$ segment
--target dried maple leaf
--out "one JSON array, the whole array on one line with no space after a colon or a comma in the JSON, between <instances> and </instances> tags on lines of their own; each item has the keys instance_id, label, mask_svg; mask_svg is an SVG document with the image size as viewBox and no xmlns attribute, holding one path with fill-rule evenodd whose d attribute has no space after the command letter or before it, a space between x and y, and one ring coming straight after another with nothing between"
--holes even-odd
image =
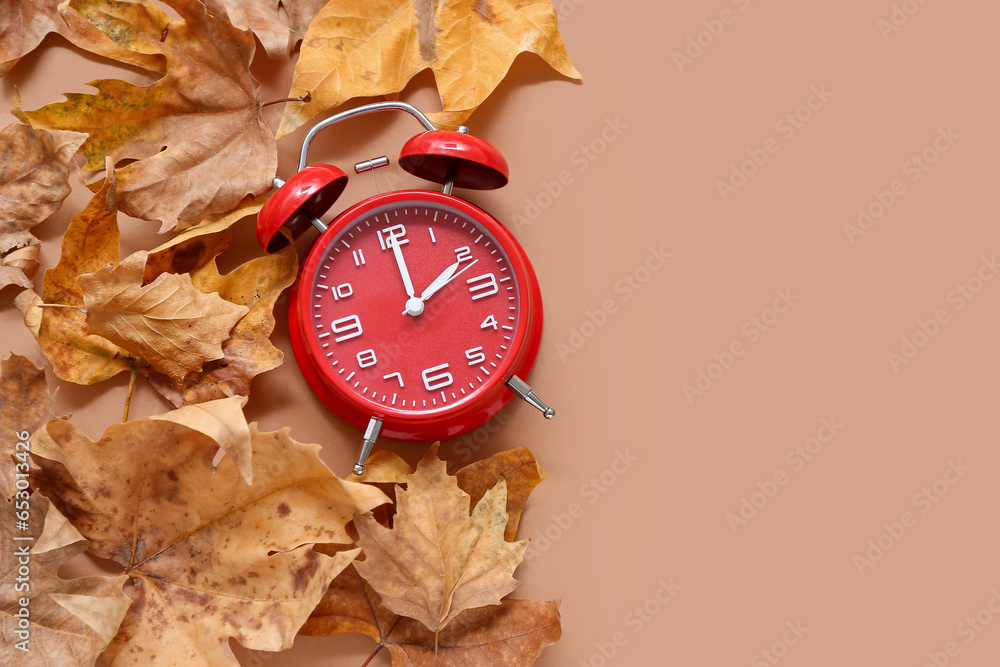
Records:
<instances>
[{"instance_id":1,"label":"dried maple leaf","mask_svg":"<svg viewBox=\"0 0 1000 667\"><path fill-rule=\"evenodd\" d=\"M231 22L238 28L252 30L259 40L270 58L275 59L287 56L292 47L303 37L310 22L327 0L280 0L242 0L221 0L227 11ZM279 14L279 4L284 8L288 21L288 25L281 22Z\"/></svg>"},{"instance_id":2,"label":"dried maple leaf","mask_svg":"<svg viewBox=\"0 0 1000 667\"><path fill-rule=\"evenodd\" d=\"M366 634L390 651L393 666L459 666L497 663L514 666L531 665L544 647L558 641L560 632L558 603L518 600L502 600L499 605L464 611L438 635L438 657L434 657L435 635L422 624L397 615L384 606L379 595L358 573L353 565L336 578L300 633L306 635L324 636L347 632ZM475 499L482 498L502 475L509 485L507 542L515 539L509 525L521 515L528 496L544 475L531 452L524 448L499 453L462 469L456 475L459 486ZM399 457L387 452L375 452L368 460L377 464L372 474L380 481L399 477L406 464Z\"/></svg>"},{"instance_id":3,"label":"dried maple leaf","mask_svg":"<svg viewBox=\"0 0 1000 667\"><path fill-rule=\"evenodd\" d=\"M275 324L272 310L278 297L296 279L297 263L294 247L247 262L226 276L219 275L214 259L227 248L231 239L230 225L258 211L262 202L246 202L229 214L216 217L190 229L150 253L145 267L144 282L152 282L166 273L190 273L193 286L207 294L216 292L229 303L248 310L221 344L222 357L206 363L179 382L144 364L138 369L158 391L178 406L236 395L247 396L253 376L281 365L283 354L268 340ZM117 223L116 180L113 173L83 212L74 217L65 233L59 263L43 275L42 299L27 291L15 299L26 320L58 378L80 384L91 384L108 379L118 373L132 370L139 364L125 349L104 337L90 334L83 309L86 305L76 277L96 272L119 261L120 239ZM45 303L72 307L68 308L43 307Z\"/></svg>"},{"instance_id":4,"label":"dried maple leaf","mask_svg":"<svg viewBox=\"0 0 1000 667\"><path fill-rule=\"evenodd\" d=\"M0 441L0 493L3 499L10 498L15 490L15 457L19 462L27 463L27 446L18 446L22 436L30 435L45 422L54 417L54 395L49 393L44 370L35 367L33 363L20 355L12 354L9 358L0 360L0 433L5 434Z\"/></svg>"},{"instance_id":5,"label":"dried maple leaf","mask_svg":"<svg viewBox=\"0 0 1000 667\"><path fill-rule=\"evenodd\" d=\"M228 643L231 637L250 649L274 651L290 648L296 632L323 595L330 581L356 556L357 549L326 557L311 548L315 543L350 543L345 526L355 512L366 512L387 500L376 488L340 480L318 459L319 446L295 442L286 430L265 434L250 424L253 452L253 486L245 484L235 464L225 458L216 470L211 463L218 444L203 433L171 420L143 419L112 426L99 441L91 441L66 420L49 421L33 438L33 456L39 467L32 478L91 543L89 553L119 562L134 582L133 604L105 655L112 667L203 664L238 665Z\"/></svg>"},{"instance_id":6,"label":"dried maple leaf","mask_svg":"<svg viewBox=\"0 0 1000 667\"><path fill-rule=\"evenodd\" d=\"M100 170L109 155L115 165L125 159L136 160L118 170L118 196L120 209L131 216L161 222L161 233L188 226L210 214L227 211L237 206L248 194L260 195L270 190L277 163L276 142L261 113L259 88L249 69L255 48L251 33L234 29L215 0L166 0L183 20L173 21L148 1L135 3L106 0L69 0L69 5L123 47L136 52L162 55L166 60L166 75L147 87L116 80L95 80L96 94L66 94L67 101L24 113L34 127L82 130L90 134L82 149L88 170Z\"/></svg>"},{"instance_id":7,"label":"dried maple leaf","mask_svg":"<svg viewBox=\"0 0 1000 667\"><path fill-rule=\"evenodd\" d=\"M57 33L79 47L94 53L153 71L162 71L162 58L135 52L120 47L99 30L63 4L48 0L4 0L0 5L0 47L0 75L7 73L20 58L36 48L47 34Z\"/></svg>"},{"instance_id":8,"label":"dried maple leaf","mask_svg":"<svg viewBox=\"0 0 1000 667\"><path fill-rule=\"evenodd\" d=\"M433 118L446 127L463 123L500 83L516 56L524 51L538 54L563 76L581 78L571 63L557 25L557 16L550 0L446 0L435 3L424 0L388 0L376 4L353 0L331 0L316 16L305 35L289 97L311 96L308 102L287 104L277 136L289 134L313 117L356 97L399 93L414 75L429 67L434 73L444 110Z\"/></svg>"},{"instance_id":9,"label":"dried maple leaf","mask_svg":"<svg viewBox=\"0 0 1000 667\"><path fill-rule=\"evenodd\" d=\"M228 234L223 243L212 237L191 237L187 246L173 253L171 262L187 264L194 286L204 292L218 292L222 299L249 307L249 312L237 322L230 335L222 344L223 355L220 359L207 362L200 371L188 375L181 383L154 371L147 372L151 385L176 406L235 395L248 395L252 378L283 363L283 353L272 344L269 338L275 325L273 312L278 296L295 281L298 264L294 247L290 245L280 252L250 260L225 276L219 273L215 259L219 251L228 244Z\"/></svg>"},{"instance_id":10,"label":"dried maple leaf","mask_svg":"<svg viewBox=\"0 0 1000 667\"><path fill-rule=\"evenodd\" d=\"M152 367L176 381L181 381L189 372L200 370L205 362L223 357L221 342L229 337L232 328L250 309L228 302L216 294L208 294L197 289L188 274L163 273L146 286L142 284L147 255L146 251L138 251L123 260L116 266L107 265L95 272L78 276L77 281L83 294L88 332L104 337L149 363Z\"/></svg>"},{"instance_id":11,"label":"dried maple leaf","mask_svg":"<svg viewBox=\"0 0 1000 667\"><path fill-rule=\"evenodd\" d=\"M37 244L38 240L30 233L30 229L52 215L60 206L72 189L68 181L69 164L87 136L79 132L35 130L25 125L12 124L0 130L0 256L17 249ZM19 259L4 257L4 264L12 268Z\"/></svg>"},{"instance_id":12,"label":"dried maple leaf","mask_svg":"<svg viewBox=\"0 0 1000 667\"><path fill-rule=\"evenodd\" d=\"M388 648L394 667L463 667L470 665L498 664L519 667L533 664L543 649L561 638L561 627L558 601L502 600L501 605L472 609L462 614L436 638L420 624L408 618L402 618L382 644Z\"/></svg>"},{"instance_id":13,"label":"dried maple leaf","mask_svg":"<svg viewBox=\"0 0 1000 667\"><path fill-rule=\"evenodd\" d=\"M508 518L505 534L506 541L514 541L525 504L529 495L540 482L545 479L546 474L529 449L522 447L500 452L480 461L469 464L455 473L459 488L469 494L471 503L476 504L502 477L507 485L507 506ZM394 484L406 484L406 477L414 471L401 457L387 450L378 450L369 455L364 476L350 474L348 480L376 484L391 497L395 497ZM392 506L387 506L388 513L391 518ZM387 521L379 522L388 527L392 524Z\"/></svg>"},{"instance_id":14,"label":"dried maple leaf","mask_svg":"<svg viewBox=\"0 0 1000 667\"><path fill-rule=\"evenodd\" d=\"M506 482L502 479L483 496L470 515L470 497L458 487L456 478L447 475L445 463L437 457L437 449L434 445L407 479L407 489L397 491L397 509L392 530L379 525L373 517L361 515L354 519L359 536L357 543L364 551L366 560L357 563L358 572L378 593L384 605L394 613L416 619L436 636L464 610L496 604L519 584L511 575L522 559L528 542L509 543L504 540L507 512Z\"/></svg>"},{"instance_id":15,"label":"dried maple leaf","mask_svg":"<svg viewBox=\"0 0 1000 667\"><path fill-rule=\"evenodd\" d=\"M107 577L95 576L64 580L56 573L61 564L87 549L87 541L47 499L36 492L29 497L23 490L14 501L0 503L0 612L3 619L3 640L0 644L0 663L26 667L91 666L117 632L131 601L122 591L127 576ZM20 517L28 516L21 529ZM26 576L21 570L22 566L29 570Z\"/></svg>"},{"instance_id":16,"label":"dried maple leaf","mask_svg":"<svg viewBox=\"0 0 1000 667\"><path fill-rule=\"evenodd\" d=\"M504 600L498 605L469 610L458 616L437 638L437 652L435 656L435 636L419 622L394 614L383 606L377 593L357 572L353 563L333 581L326 595L299 633L308 636L326 636L348 632L366 634L379 644L377 651L384 647L389 650L393 667L466 667L470 665L498 664L513 667L523 667L533 664L543 649L561 638L559 606L555 601Z\"/></svg>"}]
</instances>

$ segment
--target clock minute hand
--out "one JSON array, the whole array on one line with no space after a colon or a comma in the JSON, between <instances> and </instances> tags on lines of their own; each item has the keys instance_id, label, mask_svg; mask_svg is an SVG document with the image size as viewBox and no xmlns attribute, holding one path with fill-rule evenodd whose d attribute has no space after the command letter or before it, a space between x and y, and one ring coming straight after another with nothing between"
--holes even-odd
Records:
<instances>
[{"instance_id":1,"label":"clock minute hand","mask_svg":"<svg viewBox=\"0 0 1000 667\"><path fill-rule=\"evenodd\" d=\"M477 258L460 270L457 270L462 262L456 262L447 268L424 290L420 297L420 301L425 301L434 294L465 271L473 266L478 260Z\"/></svg>"}]
</instances>

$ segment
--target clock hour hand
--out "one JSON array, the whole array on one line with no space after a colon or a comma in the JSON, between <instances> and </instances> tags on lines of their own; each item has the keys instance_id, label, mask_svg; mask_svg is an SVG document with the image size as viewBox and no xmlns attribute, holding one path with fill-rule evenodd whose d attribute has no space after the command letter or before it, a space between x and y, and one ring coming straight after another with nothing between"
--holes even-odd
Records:
<instances>
[{"instance_id":1,"label":"clock hour hand","mask_svg":"<svg viewBox=\"0 0 1000 667\"><path fill-rule=\"evenodd\" d=\"M456 262L448 267L423 291L420 297L420 301L425 301L476 263L479 261L477 258L460 270L458 268L462 262Z\"/></svg>"}]
</instances>

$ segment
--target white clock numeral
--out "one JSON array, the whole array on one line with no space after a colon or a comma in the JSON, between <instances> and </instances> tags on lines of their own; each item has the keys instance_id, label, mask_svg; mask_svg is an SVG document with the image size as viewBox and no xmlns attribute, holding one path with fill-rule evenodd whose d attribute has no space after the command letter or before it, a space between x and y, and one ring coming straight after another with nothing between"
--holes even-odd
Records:
<instances>
[{"instance_id":1,"label":"white clock numeral","mask_svg":"<svg viewBox=\"0 0 1000 667\"><path fill-rule=\"evenodd\" d=\"M331 328L334 334L345 334L334 338L336 342L340 342L361 336L363 331L358 315L350 315L331 322Z\"/></svg>"},{"instance_id":2,"label":"white clock numeral","mask_svg":"<svg viewBox=\"0 0 1000 667\"><path fill-rule=\"evenodd\" d=\"M485 361L486 357L482 351L484 347L479 346L465 351L465 355L469 361L469 365L472 366L479 364Z\"/></svg>"},{"instance_id":3,"label":"white clock numeral","mask_svg":"<svg viewBox=\"0 0 1000 667\"><path fill-rule=\"evenodd\" d=\"M377 234L381 249L384 250L391 249L389 242L390 237L395 236L398 245L401 246L406 244L410 241L405 238L406 234L405 226L401 224L397 224L389 227L378 230Z\"/></svg>"},{"instance_id":4,"label":"white clock numeral","mask_svg":"<svg viewBox=\"0 0 1000 667\"><path fill-rule=\"evenodd\" d=\"M394 377L398 380L400 388L404 387L404 384L402 376L400 372L394 372L383 376L383 380L387 380Z\"/></svg>"},{"instance_id":5,"label":"white clock numeral","mask_svg":"<svg viewBox=\"0 0 1000 667\"><path fill-rule=\"evenodd\" d=\"M455 249L456 257L456 261L461 262L465 261L472 258L471 250L469 246L463 246Z\"/></svg>"},{"instance_id":6,"label":"white clock numeral","mask_svg":"<svg viewBox=\"0 0 1000 667\"><path fill-rule=\"evenodd\" d=\"M363 369L375 365L377 361L376 355L373 349L368 349L357 353L356 357L359 367Z\"/></svg>"},{"instance_id":7,"label":"white clock numeral","mask_svg":"<svg viewBox=\"0 0 1000 667\"><path fill-rule=\"evenodd\" d=\"M429 392L449 386L453 383L453 376L445 370L449 367L448 362L440 365L428 368L422 371L422 376L425 387ZM444 371L439 373L436 371Z\"/></svg>"},{"instance_id":8,"label":"white clock numeral","mask_svg":"<svg viewBox=\"0 0 1000 667\"><path fill-rule=\"evenodd\" d=\"M481 329L490 328L497 330L498 326L498 322L493 315L489 315L483 322L480 326Z\"/></svg>"},{"instance_id":9,"label":"white clock numeral","mask_svg":"<svg viewBox=\"0 0 1000 667\"><path fill-rule=\"evenodd\" d=\"M365 260L363 252L361 249L351 251L355 262L355 265L359 267L365 264Z\"/></svg>"},{"instance_id":10,"label":"white clock numeral","mask_svg":"<svg viewBox=\"0 0 1000 667\"><path fill-rule=\"evenodd\" d=\"M436 243L436 240L434 232L432 227L428 227L428 229L432 243Z\"/></svg>"},{"instance_id":11,"label":"white clock numeral","mask_svg":"<svg viewBox=\"0 0 1000 667\"><path fill-rule=\"evenodd\" d=\"M353 289L350 283L343 283L332 289L331 292L335 301L340 299L350 297L353 293Z\"/></svg>"},{"instance_id":12,"label":"white clock numeral","mask_svg":"<svg viewBox=\"0 0 1000 667\"><path fill-rule=\"evenodd\" d=\"M466 280L467 284L470 285L469 290L473 300L484 298L498 293L499 288L494 274L490 273L471 278Z\"/></svg>"}]
</instances>

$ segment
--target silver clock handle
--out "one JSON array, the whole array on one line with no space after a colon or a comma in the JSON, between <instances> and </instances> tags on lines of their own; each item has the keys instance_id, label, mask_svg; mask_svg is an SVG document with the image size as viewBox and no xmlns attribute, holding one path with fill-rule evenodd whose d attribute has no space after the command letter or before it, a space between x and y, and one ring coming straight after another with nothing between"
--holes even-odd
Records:
<instances>
[{"instance_id":1,"label":"silver clock handle","mask_svg":"<svg viewBox=\"0 0 1000 667\"><path fill-rule=\"evenodd\" d=\"M555 410L544 403L532 390L529 385L515 375L508 380L506 384L512 391L525 401L541 411L547 419L552 419L555 415Z\"/></svg>"},{"instance_id":2,"label":"silver clock handle","mask_svg":"<svg viewBox=\"0 0 1000 667\"><path fill-rule=\"evenodd\" d=\"M298 168L299 172L308 164L307 157L308 148L312 141L319 132L343 120L354 117L387 110L395 110L404 111L412 115L429 131L438 129L425 115L412 105L403 102L387 101L368 104L344 111L329 117L316 125L309 131L305 137L301 148Z\"/></svg>"},{"instance_id":3,"label":"silver clock handle","mask_svg":"<svg viewBox=\"0 0 1000 667\"><path fill-rule=\"evenodd\" d=\"M365 432L364 440L358 461L353 468L353 472L360 476L364 474L365 470L365 463L381 430L383 421L377 417L372 417L370 420Z\"/></svg>"}]
</instances>

